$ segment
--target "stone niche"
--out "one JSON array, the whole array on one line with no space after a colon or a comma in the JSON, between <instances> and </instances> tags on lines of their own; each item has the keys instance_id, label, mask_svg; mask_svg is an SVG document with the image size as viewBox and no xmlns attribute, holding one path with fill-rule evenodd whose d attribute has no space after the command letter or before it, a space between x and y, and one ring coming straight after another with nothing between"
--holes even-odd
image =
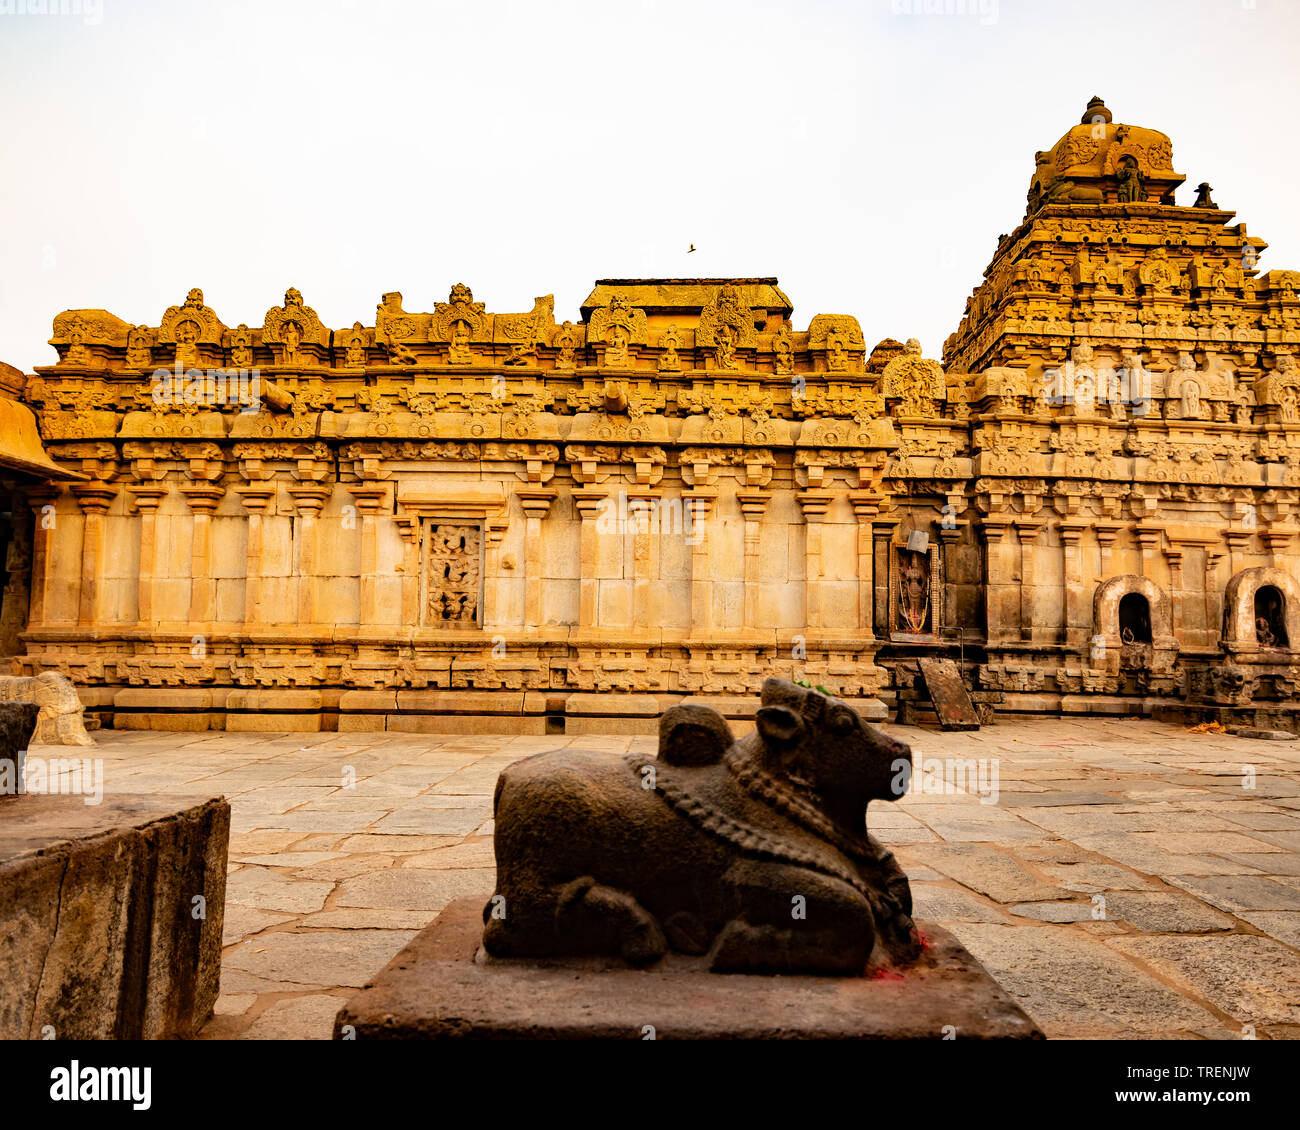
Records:
<instances>
[{"instance_id":1,"label":"stone niche","mask_svg":"<svg viewBox=\"0 0 1300 1130\"><path fill-rule=\"evenodd\" d=\"M905 522L888 542L888 602L886 626L889 640L909 644L938 642L941 632L945 627L943 612L943 547L938 540L932 539L926 525Z\"/></svg>"},{"instance_id":2,"label":"stone niche","mask_svg":"<svg viewBox=\"0 0 1300 1130\"><path fill-rule=\"evenodd\" d=\"M1290 575L1275 567L1258 567L1244 570L1234 575L1226 585L1223 644L1228 653L1236 658L1259 663L1289 664L1293 662L1300 639L1300 587Z\"/></svg>"},{"instance_id":3,"label":"stone niche","mask_svg":"<svg viewBox=\"0 0 1300 1130\"><path fill-rule=\"evenodd\" d=\"M463 484L454 491L438 491L416 483L401 483L397 493L396 518L405 546L403 605L413 626L434 633L447 630L485 628L489 618L485 578L496 571L496 554L506 527L507 498L499 484Z\"/></svg>"},{"instance_id":4,"label":"stone niche","mask_svg":"<svg viewBox=\"0 0 1300 1130\"><path fill-rule=\"evenodd\" d=\"M1163 674L1171 671L1178 654L1178 642L1172 632L1172 603L1168 594L1150 579L1130 574L1112 578L1099 585L1094 596L1094 630L1092 652L1092 665L1111 674L1145 670L1153 674Z\"/></svg>"}]
</instances>

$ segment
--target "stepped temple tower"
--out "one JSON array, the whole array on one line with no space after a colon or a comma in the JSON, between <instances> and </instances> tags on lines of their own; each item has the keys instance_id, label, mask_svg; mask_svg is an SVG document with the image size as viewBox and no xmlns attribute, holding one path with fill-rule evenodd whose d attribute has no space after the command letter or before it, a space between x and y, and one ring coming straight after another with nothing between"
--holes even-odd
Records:
<instances>
[{"instance_id":1,"label":"stepped temple tower","mask_svg":"<svg viewBox=\"0 0 1300 1130\"><path fill-rule=\"evenodd\" d=\"M1054 146L1036 155L1024 221L999 244L939 362L892 338L871 346L855 316L819 313L802 323L774 278L599 280L572 322L541 296L530 312L494 313L462 283L422 312L386 293L369 321L329 329L293 288L261 318L229 325L196 288L152 324L131 325L102 309L67 310L53 320L56 365L0 370L0 478L8 508L0 654L15 675L54 670L74 680L90 713L117 727L584 732L649 728L667 703L696 695L743 719L770 674L824 686L877 716L911 697L920 657L956 659L982 710L1263 715L1289 728L1300 675L1300 272L1257 269L1265 244L1214 202L1209 184L1186 187L1165 134L1117 123L1097 98Z\"/></svg>"}]
</instances>

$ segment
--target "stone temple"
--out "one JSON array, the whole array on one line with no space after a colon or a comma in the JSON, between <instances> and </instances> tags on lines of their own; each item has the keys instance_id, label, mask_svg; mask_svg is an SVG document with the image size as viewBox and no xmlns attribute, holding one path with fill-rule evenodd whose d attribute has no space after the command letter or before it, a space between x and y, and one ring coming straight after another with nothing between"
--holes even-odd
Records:
<instances>
[{"instance_id":1,"label":"stone temple","mask_svg":"<svg viewBox=\"0 0 1300 1130\"><path fill-rule=\"evenodd\" d=\"M918 659L954 659L981 711L1238 716L1292 729L1300 659L1300 366L1300 272L1257 269L1264 242L1174 169L1170 139L1154 130L1121 124L1094 98L1076 125L1035 158L1024 220L999 243L939 361L893 338L871 346L855 316L819 313L803 324L775 278L600 279L573 320L557 320L550 295L523 313L493 313L459 282L431 311L406 310L402 294L384 294L370 322L329 329L295 289L260 319L229 326L196 288L152 324L131 325L103 309L64 310L52 323L57 363L25 372L0 366L5 562L0 652L16 676L55 671L73 680L91 717L118 728L481 730L528 733L652 730L660 710L683 697L707 698L733 719L751 718L762 681L775 675L825 687L879 718L892 706L916 712Z\"/></svg>"}]
</instances>

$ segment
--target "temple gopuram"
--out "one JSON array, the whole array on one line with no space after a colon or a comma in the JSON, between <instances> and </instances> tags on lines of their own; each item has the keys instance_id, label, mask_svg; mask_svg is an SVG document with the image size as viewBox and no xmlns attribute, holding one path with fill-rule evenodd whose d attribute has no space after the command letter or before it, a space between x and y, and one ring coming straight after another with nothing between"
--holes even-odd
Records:
<instances>
[{"instance_id":1,"label":"temple gopuram","mask_svg":"<svg viewBox=\"0 0 1300 1130\"><path fill-rule=\"evenodd\" d=\"M536 734L650 731L667 703L705 697L734 719L751 717L764 678L783 675L858 701L871 718L914 700L919 660L952 659L981 712L1053 712L1253 719L1289 729L1300 678L1300 367L1300 272L1257 269L1265 246L1200 184L1191 200L1165 134L1120 123L1094 98L1079 122L1036 158L1024 221L1003 237L939 362L912 341L869 344L855 316L817 313L802 329L775 278L599 280L574 319L557 321L550 295L525 312L494 313L462 283L424 312L386 293L368 323L329 329L295 289L260 318L230 326L196 288L152 324L131 325L103 309L66 310L53 320L57 363L26 373L0 366L0 478L12 503L0 531L7 542L0 647L11 674L63 673L105 726L168 729L482 730Z\"/></svg>"}]
</instances>

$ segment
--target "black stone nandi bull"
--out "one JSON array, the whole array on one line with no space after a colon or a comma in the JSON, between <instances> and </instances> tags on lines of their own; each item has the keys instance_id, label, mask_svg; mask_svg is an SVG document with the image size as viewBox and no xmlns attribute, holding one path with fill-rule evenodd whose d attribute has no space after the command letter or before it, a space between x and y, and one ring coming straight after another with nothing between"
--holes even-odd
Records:
<instances>
[{"instance_id":1,"label":"black stone nandi bull","mask_svg":"<svg viewBox=\"0 0 1300 1130\"><path fill-rule=\"evenodd\" d=\"M862 974L871 954L890 962L910 961L918 953L908 881L891 854L866 833L865 812L871 799L893 800L905 790L911 766L910 748L874 730L844 701L777 679L765 681L754 731L737 742L720 714L703 706L676 706L661 716L658 754L613 759L585 750L560 750L523 759L502 772L495 793L495 843L499 889L484 911L484 948L495 956L620 955L635 966L653 963L670 950L704 956L712 970Z\"/></svg>"}]
</instances>

